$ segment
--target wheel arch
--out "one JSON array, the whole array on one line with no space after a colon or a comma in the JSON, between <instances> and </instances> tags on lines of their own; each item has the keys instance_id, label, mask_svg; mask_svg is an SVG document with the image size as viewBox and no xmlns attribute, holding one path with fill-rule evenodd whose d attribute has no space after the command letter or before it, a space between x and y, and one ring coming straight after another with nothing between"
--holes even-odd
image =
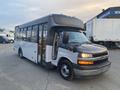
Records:
<instances>
[{"instance_id":1,"label":"wheel arch","mask_svg":"<svg viewBox=\"0 0 120 90\"><path fill-rule=\"evenodd\" d=\"M71 60L66 57L63 57L59 58L57 65L58 67L62 61L66 60L70 63L72 63Z\"/></svg>"},{"instance_id":2,"label":"wheel arch","mask_svg":"<svg viewBox=\"0 0 120 90\"><path fill-rule=\"evenodd\" d=\"M59 60L58 64L58 68L57 68L61 76L66 80L70 80L74 79L75 74L74 71L72 63L69 59L65 57L61 57ZM69 67L69 75L68 73L67 77L63 75L62 70L62 65L64 65L65 63L68 67L67 68ZM62 62L63 62L63 63L62 64Z\"/></svg>"}]
</instances>

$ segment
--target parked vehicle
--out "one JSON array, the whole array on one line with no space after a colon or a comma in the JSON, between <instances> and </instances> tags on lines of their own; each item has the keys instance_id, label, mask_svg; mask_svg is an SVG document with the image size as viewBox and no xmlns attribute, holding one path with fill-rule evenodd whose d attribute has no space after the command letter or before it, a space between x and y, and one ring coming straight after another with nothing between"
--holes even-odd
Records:
<instances>
[{"instance_id":1,"label":"parked vehicle","mask_svg":"<svg viewBox=\"0 0 120 90\"><path fill-rule=\"evenodd\" d=\"M86 23L86 35L89 39L90 40L94 42L100 43L103 44L108 44L109 46L116 45L119 47L120 47L120 19L94 19Z\"/></svg>"},{"instance_id":2,"label":"parked vehicle","mask_svg":"<svg viewBox=\"0 0 120 90\"><path fill-rule=\"evenodd\" d=\"M6 33L0 33L0 36L2 36L6 38L9 42L9 43L13 43L14 41L14 36Z\"/></svg>"},{"instance_id":3,"label":"parked vehicle","mask_svg":"<svg viewBox=\"0 0 120 90\"><path fill-rule=\"evenodd\" d=\"M83 33L84 29L84 25L82 21L76 18L68 16L56 14L54 14L27 23L22 25L16 26L15 31L15 36L14 49L21 59L22 58L24 57L34 62L35 63L48 67L52 68L53 67L57 67L61 76L65 79L67 80L71 80L76 76L74 75L87 76L91 76L100 74L109 70L111 63L108 59L109 56L107 48L103 46L91 43L86 37Z\"/></svg>"},{"instance_id":4,"label":"parked vehicle","mask_svg":"<svg viewBox=\"0 0 120 90\"><path fill-rule=\"evenodd\" d=\"M7 34L6 37L10 42L10 43L14 43L14 36Z\"/></svg>"},{"instance_id":5,"label":"parked vehicle","mask_svg":"<svg viewBox=\"0 0 120 90\"><path fill-rule=\"evenodd\" d=\"M9 43L9 40L4 36L0 36L0 43Z\"/></svg>"},{"instance_id":6,"label":"parked vehicle","mask_svg":"<svg viewBox=\"0 0 120 90\"><path fill-rule=\"evenodd\" d=\"M95 17L88 21L87 21L85 25L86 29L86 35L88 39L96 43L97 43L108 46L109 47L111 47L116 46L120 48L120 7L111 7L107 9L102 12Z\"/></svg>"}]
</instances>

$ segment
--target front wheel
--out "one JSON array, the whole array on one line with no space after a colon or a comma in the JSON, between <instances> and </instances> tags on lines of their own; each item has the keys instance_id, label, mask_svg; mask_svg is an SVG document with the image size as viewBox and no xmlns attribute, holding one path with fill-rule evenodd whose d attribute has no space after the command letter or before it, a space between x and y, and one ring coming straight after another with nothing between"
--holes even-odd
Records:
<instances>
[{"instance_id":1,"label":"front wheel","mask_svg":"<svg viewBox=\"0 0 120 90\"><path fill-rule=\"evenodd\" d=\"M72 80L74 77L74 71L72 66L71 63L65 60L66 61L61 62L59 68L59 72L62 77L66 80Z\"/></svg>"}]
</instances>

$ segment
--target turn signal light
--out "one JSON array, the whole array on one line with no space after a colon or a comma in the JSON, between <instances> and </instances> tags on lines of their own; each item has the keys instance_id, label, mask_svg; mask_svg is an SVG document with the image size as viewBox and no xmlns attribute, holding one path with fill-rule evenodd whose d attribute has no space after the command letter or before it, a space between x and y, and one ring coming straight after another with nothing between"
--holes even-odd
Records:
<instances>
[{"instance_id":1,"label":"turn signal light","mask_svg":"<svg viewBox=\"0 0 120 90\"><path fill-rule=\"evenodd\" d=\"M92 61L78 61L78 64L85 65L91 65L95 63Z\"/></svg>"}]
</instances>

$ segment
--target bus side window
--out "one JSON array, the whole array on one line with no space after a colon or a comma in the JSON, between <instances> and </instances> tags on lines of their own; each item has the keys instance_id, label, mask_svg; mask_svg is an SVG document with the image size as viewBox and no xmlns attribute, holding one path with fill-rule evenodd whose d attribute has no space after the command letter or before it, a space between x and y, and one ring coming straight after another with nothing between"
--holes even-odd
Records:
<instances>
[{"instance_id":1,"label":"bus side window","mask_svg":"<svg viewBox=\"0 0 120 90\"><path fill-rule=\"evenodd\" d=\"M22 31L22 39L24 42L24 36L25 38L24 33L24 28Z\"/></svg>"},{"instance_id":2,"label":"bus side window","mask_svg":"<svg viewBox=\"0 0 120 90\"><path fill-rule=\"evenodd\" d=\"M47 35L47 24L44 24L43 27L43 37L46 41Z\"/></svg>"},{"instance_id":3,"label":"bus side window","mask_svg":"<svg viewBox=\"0 0 120 90\"><path fill-rule=\"evenodd\" d=\"M42 50L42 29L43 29L41 24L40 26L39 24L39 54L41 54Z\"/></svg>"},{"instance_id":4,"label":"bus side window","mask_svg":"<svg viewBox=\"0 0 120 90\"><path fill-rule=\"evenodd\" d=\"M19 37L19 30L20 30L17 26L15 29L15 35L14 37L17 41Z\"/></svg>"},{"instance_id":5,"label":"bus side window","mask_svg":"<svg viewBox=\"0 0 120 90\"><path fill-rule=\"evenodd\" d=\"M36 43L37 42L37 38L38 34L37 36L38 32L37 34L38 30L38 25L37 25L33 26L33 28L31 37L31 41Z\"/></svg>"},{"instance_id":6,"label":"bus side window","mask_svg":"<svg viewBox=\"0 0 120 90\"><path fill-rule=\"evenodd\" d=\"M20 29L19 34L19 40L23 39L22 38L22 29Z\"/></svg>"},{"instance_id":7,"label":"bus side window","mask_svg":"<svg viewBox=\"0 0 120 90\"><path fill-rule=\"evenodd\" d=\"M27 31L27 28L24 28L23 33L23 40L26 41L27 35L26 37L27 33L26 35Z\"/></svg>"},{"instance_id":8,"label":"bus side window","mask_svg":"<svg viewBox=\"0 0 120 90\"><path fill-rule=\"evenodd\" d=\"M31 42L29 41L31 41L31 35L32 27L28 27L27 34L27 41Z\"/></svg>"},{"instance_id":9,"label":"bus side window","mask_svg":"<svg viewBox=\"0 0 120 90\"><path fill-rule=\"evenodd\" d=\"M18 39L19 41L19 36L20 28L19 28L17 30L16 28L16 33L15 33L17 41Z\"/></svg>"},{"instance_id":10,"label":"bus side window","mask_svg":"<svg viewBox=\"0 0 120 90\"><path fill-rule=\"evenodd\" d=\"M21 32L21 40L23 40L24 29L22 27Z\"/></svg>"},{"instance_id":11,"label":"bus side window","mask_svg":"<svg viewBox=\"0 0 120 90\"><path fill-rule=\"evenodd\" d=\"M42 35L42 25L39 25L39 43L41 43Z\"/></svg>"},{"instance_id":12,"label":"bus side window","mask_svg":"<svg viewBox=\"0 0 120 90\"><path fill-rule=\"evenodd\" d=\"M43 46L47 45L46 44L47 34L47 24L44 24L43 27L43 39L42 43L43 41Z\"/></svg>"}]
</instances>

